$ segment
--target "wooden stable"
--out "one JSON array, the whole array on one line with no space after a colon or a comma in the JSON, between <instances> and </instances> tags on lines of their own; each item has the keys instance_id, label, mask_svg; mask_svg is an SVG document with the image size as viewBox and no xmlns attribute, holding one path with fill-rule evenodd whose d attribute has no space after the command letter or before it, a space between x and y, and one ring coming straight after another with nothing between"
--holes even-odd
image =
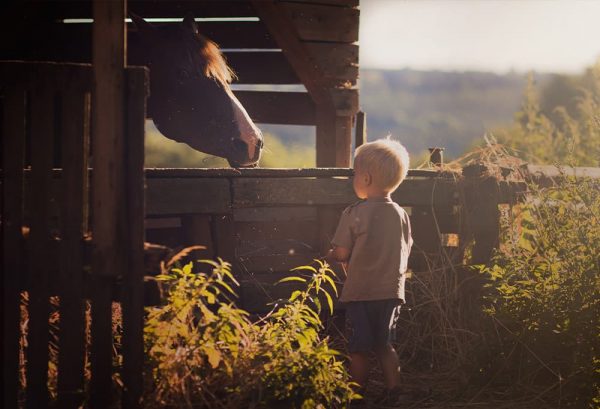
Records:
<instances>
[{"instance_id":1,"label":"wooden stable","mask_svg":"<svg viewBox=\"0 0 600 409\"><path fill-rule=\"evenodd\" d=\"M358 73L358 47L359 17L358 0L307 0L299 1L241 0L205 1L155 0L141 1L129 0L126 9L145 18L180 19L188 13L208 20L199 22L201 32L220 45L238 78L235 84L246 85L304 85L306 92L254 91L234 91L255 123L316 126L317 167L349 167L352 127L359 107L357 83ZM92 63L92 2L65 0L54 1L24 0L3 6L4 21L0 38L0 60L58 61L84 63ZM131 65L138 65L137 56L128 51L125 61ZM134 33L126 37L128 49L133 49L132 44L137 39ZM110 2L117 10L122 2ZM175 21L159 24L177 24ZM110 41L103 35L107 46ZM114 52L109 46L102 48Z\"/></svg>"}]
</instances>

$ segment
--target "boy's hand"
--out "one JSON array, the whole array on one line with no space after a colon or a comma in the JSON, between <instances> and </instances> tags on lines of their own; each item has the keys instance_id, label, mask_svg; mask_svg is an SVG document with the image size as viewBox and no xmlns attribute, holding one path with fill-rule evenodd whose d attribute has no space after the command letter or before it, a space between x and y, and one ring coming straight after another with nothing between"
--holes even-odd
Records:
<instances>
[{"instance_id":1,"label":"boy's hand","mask_svg":"<svg viewBox=\"0 0 600 409\"><path fill-rule=\"evenodd\" d=\"M331 257L336 261L342 263L347 263L350 257L351 252L349 249L342 247L337 246L331 250L330 249Z\"/></svg>"}]
</instances>

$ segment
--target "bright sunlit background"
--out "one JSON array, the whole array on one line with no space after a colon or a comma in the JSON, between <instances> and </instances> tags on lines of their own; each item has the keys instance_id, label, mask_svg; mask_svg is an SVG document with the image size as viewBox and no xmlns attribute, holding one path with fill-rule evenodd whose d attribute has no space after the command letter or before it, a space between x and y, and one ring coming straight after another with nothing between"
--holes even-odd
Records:
<instances>
[{"instance_id":1,"label":"bright sunlit background","mask_svg":"<svg viewBox=\"0 0 600 409\"><path fill-rule=\"evenodd\" d=\"M360 28L360 61L363 68L438 70L479 70L503 73L510 70L523 71L534 70L538 71L575 73L592 64L600 55L600 1L594 0L362 0L360 4L361 13Z\"/></svg>"}]
</instances>

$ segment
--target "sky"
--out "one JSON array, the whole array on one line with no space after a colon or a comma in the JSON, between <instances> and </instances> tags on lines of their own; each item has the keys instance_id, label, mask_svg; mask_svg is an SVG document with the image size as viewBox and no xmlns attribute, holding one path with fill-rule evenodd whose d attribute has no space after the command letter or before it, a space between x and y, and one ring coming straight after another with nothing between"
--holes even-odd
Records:
<instances>
[{"instance_id":1,"label":"sky","mask_svg":"<svg viewBox=\"0 0 600 409\"><path fill-rule=\"evenodd\" d=\"M540 72L578 73L600 59L600 0L360 0L360 64L362 68L445 70L459 71L468 70L480 70L504 73L512 70L522 72L533 70Z\"/></svg>"}]
</instances>

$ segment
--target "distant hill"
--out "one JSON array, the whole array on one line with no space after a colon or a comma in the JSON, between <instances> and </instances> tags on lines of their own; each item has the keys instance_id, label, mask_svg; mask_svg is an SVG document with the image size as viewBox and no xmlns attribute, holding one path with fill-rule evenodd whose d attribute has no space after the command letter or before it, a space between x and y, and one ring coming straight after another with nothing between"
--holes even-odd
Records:
<instances>
[{"instance_id":1,"label":"distant hill","mask_svg":"<svg viewBox=\"0 0 600 409\"><path fill-rule=\"evenodd\" d=\"M447 157L456 157L462 153L488 130L510 123L520 107L527 81L527 75L520 73L498 74L483 72L453 72L431 71L362 69L360 75L360 95L361 107L367 114L369 139L376 139L389 133L402 141L414 156L430 147L439 146L445 147ZM314 130L310 127L261 126L287 143L314 145ZM536 80L542 85L550 78L549 74L536 75Z\"/></svg>"},{"instance_id":2,"label":"distant hill","mask_svg":"<svg viewBox=\"0 0 600 409\"><path fill-rule=\"evenodd\" d=\"M361 93L360 98L362 108L367 114L369 138L374 139L390 133L401 140L410 152L417 153L430 147L439 146L445 147L449 156L458 156L487 130L511 122L521 103L526 83L526 75L520 74L501 75L481 72L428 72L409 70L392 71L376 70L362 70L360 82Z\"/></svg>"}]
</instances>

